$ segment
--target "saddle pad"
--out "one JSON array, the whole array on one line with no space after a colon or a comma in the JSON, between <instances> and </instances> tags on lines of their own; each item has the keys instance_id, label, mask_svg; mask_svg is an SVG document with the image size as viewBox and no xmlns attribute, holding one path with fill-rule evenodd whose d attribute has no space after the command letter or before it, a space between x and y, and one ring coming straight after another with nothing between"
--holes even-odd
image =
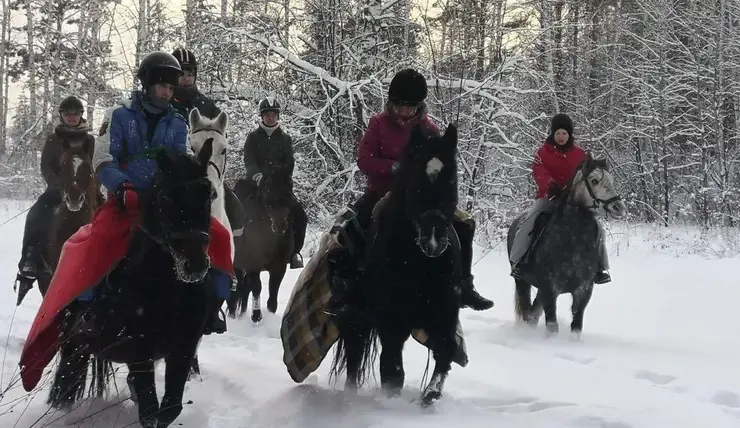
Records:
<instances>
[{"instance_id":1,"label":"saddle pad","mask_svg":"<svg viewBox=\"0 0 740 428\"><path fill-rule=\"evenodd\" d=\"M331 316L322 311L331 297L331 289L329 281L327 255L330 251L340 246L337 233L324 233L320 239L319 249L311 258L297 280L284 314L280 330L284 353L283 361L292 379L297 383L302 382L319 367L338 338L339 331ZM453 361L463 368L469 363L461 324L458 322L457 334L458 350ZM428 335L422 330L413 330L412 337L427 348Z\"/></svg>"},{"instance_id":2,"label":"saddle pad","mask_svg":"<svg viewBox=\"0 0 740 428\"><path fill-rule=\"evenodd\" d=\"M82 227L64 243L58 265L53 276L48 290L39 308L23 348L20 360L22 382L26 391L31 391L39 382L43 370L53 358L58 349L60 332L58 315L68 305L89 289L100 283L105 276L114 269L127 253L130 235L138 217L138 212L130 209L123 212L117 207L115 201L111 199L99 208L94 215L91 223ZM207 250L213 267L234 277L231 255L231 238L228 230L212 217L210 226L211 242Z\"/></svg>"}]
</instances>

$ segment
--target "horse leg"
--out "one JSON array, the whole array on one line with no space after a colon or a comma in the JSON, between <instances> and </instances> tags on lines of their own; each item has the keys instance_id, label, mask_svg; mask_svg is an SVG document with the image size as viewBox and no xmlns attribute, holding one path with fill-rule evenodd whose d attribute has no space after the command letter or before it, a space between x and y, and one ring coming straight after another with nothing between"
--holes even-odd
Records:
<instances>
[{"instance_id":1,"label":"horse leg","mask_svg":"<svg viewBox=\"0 0 740 428\"><path fill-rule=\"evenodd\" d=\"M262 321L263 317L261 310L261 300L260 300L262 289L262 285L259 271L247 274L248 281L250 285L243 296L242 313L246 312L246 307L249 301L249 295L250 289L252 294L252 313L251 318L253 323L258 323Z\"/></svg>"},{"instance_id":2,"label":"horse leg","mask_svg":"<svg viewBox=\"0 0 740 428\"><path fill-rule=\"evenodd\" d=\"M381 384L386 393L390 396L400 396L405 380L405 373L403 365L403 358L402 353L404 345L411 332L410 328L403 328L401 323L390 323L386 321L386 326L379 333L382 350L380 356L380 366Z\"/></svg>"},{"instance_id":3,"label":"horse leg","mask_svg":"<svg viewBox=\"0 0 740 428\"><path fill-rule=\"evenodd\" d=\"M535 298L532 304L530 315L531 325L536 326L543 314L544 309L543 306L542 299L538 290L535 296Z\"/></svg>"},{"instance_id":4,"label":"horse leg","mask_svg":"<svg viewBox=\"0 0 740 428\"><path fill-rule=\"evenodd\" d=\"M156 419L156 414L159 409L159 405L156 392L154 366L153 361L145 361L143 362L127 364L129 371L127 378L127 382L131 393L131 398L138 406L139 421L143 428L159 428Z\"/></svg>"},{"instance_id":5,"label":"horse leg","mask_svg":"<svg viewBox=\"0 0 740 428\"><path fill-rule=\"evenodd\" d=\"M231 292L227 304L227 313L230 318L236 318L241 305L242 295L246 290L247 296L249 292L249 284L247 283L246 272L242 269L235 268L235 273L237 281L237 287L236 291Z\"/></svg>"},{"instance_id":6,"label":"horse leg","mask_svg":"<svg viewBox=\"0 0 740 428\"><path fill-rule=\"evenodd\" d=\"M69 408L78 400L82 399L84 393L90 356L89 349L82 336L73 334L61 342L60 359L47 403L56 409ZM66 310L63 331L71 331L71 323L75 322L76 316L72 311Z\"/></svg>"},{"instance_id":7,"label":"horse leg","mask_svg":"<svg viewBox=\"0 0 740 428\"><path fill-rule=\"evenodd\" d=\"M198 357L197 353L197 349L196 348L196 352L192 359L191 364L188 380L191 380L195 375L199 375L201 374L200 370Z\"/></svg>"},{"instance_id":8,"label":"horse leg","mask_svg":"<svg viewBox=\"0 0 740 428\"><path fill-rule=\"evenodd\" d=\"M593 285L590 283L586 286L577 288L572 294L573 301L572 308L572 315L571 332L579 338L583 328L583 319L585 311L591 297L593 289Z\"/></svg>"},{"instance_id":9,"label":"horse leg","mask_svg":"<svg viewBox=\"0 0 740 428\"><path fill-rule=\"evenodd\" d=\"M428 330L429 340L431 344L435 361L435 365L431 380L422 393L422 399L421 404L423 408L429 406L442 397L444 385L451 368L452 361L457 350L456 331L458 317L445 317L450 325L443 325L437 320L438 325Z\"/></svg>"},{"instance_id":10,"label":"horse leg","mask_svg":"<svg viewBox=\"0 0 740 428\"><path fill-rule=\"evenodd\" d=\"M168 356L165 360L166 364L165 375L165 390L159 411L157 415L158 428L166 428L170 426L181 413L183 409L182 400L185 386L188 376L191 358L196 352L198 342L197 340L193 343L184 343L182 347Z\"/></svg>"},{"instance_id":11,"label":"horse leg","mask_svg":"<svg viewBox=\"0 0 740 428\"><path fill-rule=\"evenodd\" d=\"M552 288L546 288L541 286L538 291L538 296L541 300L545 316L546 324L546 328L549 335L555 334L559 332L559 326L557 320L557 309L556 304L557 296L555 292Z\"/></svg>"},{"instance_id":12,"label":"horse leg","mask_svg":"<svg viewBox=\"0 0 740 428\"><path fill-rule=\"evenodd\" d=\"M283 263L279 266L277 266L273 269L269 270L270 274L269 281L269 295L267 303L267 308L271 313L275 313L277 309L277 299L279 291L280 286L285 275L287 268L286 263Z\"/></svg>"}]
</instances>

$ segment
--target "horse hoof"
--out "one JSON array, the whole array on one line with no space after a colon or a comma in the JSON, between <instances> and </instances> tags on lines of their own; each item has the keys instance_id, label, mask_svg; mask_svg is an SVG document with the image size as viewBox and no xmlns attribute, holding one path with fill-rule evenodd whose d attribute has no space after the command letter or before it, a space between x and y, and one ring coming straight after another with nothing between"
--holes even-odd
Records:
<instances>
[{"instance_id":1,"label":"horse hoof","mask_svg":"<svg viewBox=\"0 0 740 428\"><path fill-rule=\"evenodd\" d=\"M254 324L256 324L260 323L263 319L263 318L261 310L254 310L252 313L251 319Z\"/></svg>"},{"instance_id":2,"label":"horse hoof","mask_svg":"<svg viewBox=\"0 0 740 428\"><path fill-rule=\"evenodd\" d=\"M439 391L429 391L429 392L425 394L421 401L421 404L422 408L426 408L430 406L440 399L442 395L443 394Z\"/></svg>"},{"instance_id":3,"label":"horse hoof","mask_svg":"<svg viewBox=\"0 0 740 428\"><path fill-rule=\"evenodd\" d=\"M268 311L274 314L277 310L277 303L275 300L274 302L269 300L268 299L267 306Z\"/></svg>"},{"instance_id":4,"label":"horse hoof","mask_svg":"<svg viewBox=\"0 0 740 428\"><path fill-rule=\"evenodd\" d=\"M547 336L550 337L558 334L559 332L559 325L556 323L547 323L546 326Z\"/></svg>"},{"instance_id":5,"label":"horse hoof","mask_svg":"<svg viewBox=\"0 0 740 428\"><path fill-rule=\"evenodd\" d=\"M141 424L143 428L160 428L160 424L154 419L148 418L148 419L140 421Z\"/></svg>"},{"instance_id":6,"label":"horse hoof","mask_svg":"<svg viewBox=\"0 0 740 428\"><path fill-rule=\"evenodd\" d=\"M571 330L570 339L571 341L576 342L580 342L582 341L581 337L582 331L580 330Z\"/></svg>"}]
</instances>

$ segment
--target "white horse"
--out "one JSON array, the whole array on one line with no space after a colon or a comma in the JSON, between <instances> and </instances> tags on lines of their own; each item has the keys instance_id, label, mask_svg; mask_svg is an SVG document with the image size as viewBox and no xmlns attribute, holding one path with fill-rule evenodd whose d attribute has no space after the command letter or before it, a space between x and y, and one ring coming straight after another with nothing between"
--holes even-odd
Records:
<instances>
[{"instance_id":1,"label":"white horse","mask_svg":"<svg viewBox=\"0 0 740 428\"><path fill-rule=\"evenodd\" d=\"M215 119L210 119L201 115L197 108L193 108L189 115L189 143L193 151L197 155L207 141L212 139L212 153L208 167L207 175L218 195L212 202L211 213L228 231L230 235L231 251L231 258L233 262L235 253L234 236L227 214L225 202L224 176L226 167L226 158L228 143L225 137L225 132L228 125L228 117L225 112L221 112ZM200 374L198 358L196 353L191 364L191 375Z\"/></svg>"},{"instance_id":2,"label":"white horse","mask_svg":"<svg viewBox=\"0 0 740 428\"><path fill-rule=\"evenodd\" d=\"M208 168L208 177L216 190L218 196L213 200L211 210L212 214L229 232L231 240L231 257L233 262L235 252L233 232L226 212L225 203L224 177L226 166L226 158L228 143L225 137L225 131L228 125L228 117L225 112L221 112L215 119L210 119L201 115L197 108L193 108L189 115L189 142L195 154L199 153L206 141L211 140L213 149Z\"/></svg>"}]
</instances>

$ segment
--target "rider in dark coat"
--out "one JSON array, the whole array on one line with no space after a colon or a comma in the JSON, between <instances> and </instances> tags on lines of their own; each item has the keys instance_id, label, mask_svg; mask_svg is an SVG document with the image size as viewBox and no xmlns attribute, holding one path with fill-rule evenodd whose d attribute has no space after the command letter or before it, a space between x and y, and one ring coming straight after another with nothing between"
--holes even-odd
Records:
<instances>
[{"instance_id":1,"label":"rider in dark coat","mask_svg":"<svg viewBox=\"0 0 740 428\"><path fill-rule=\"evenodd\" d=\"M17 281L29 285L33 283L44 268L43 263L44 248L47 244L46 240L55 207L61 203L61 169L62 143L65 139L71 143L80 142L89 149L89 154L92 159L95 142L94 137L88 133L87 123L83 117L84 107L81 100L73 95L64 99L61 103L58 110L61 122L48 137L42 150L41 161L41 172L47 187L45 191L29 210L26 219L21 258L18 267Z\"/></svg>"},{"instance_id":2,"label":"rider in dark coat","mask_svg":"<svg viewBox=\"0 0 740 428\"><path fill-rule=\"evenodd\" d=\"M175 89L172 105L188 122L190 111L197 107L200 114L213 120L222 112L213 100L200 92L197 85L198 62L193 52L183 48L177 48L172 54L179 62L183 72L179 79L179 84ZM224 182L225 209L234 235L239 235L244 226L244 212L243 207L231 188Z\"/></svg>"},{"instance_id":3,"label":"rider in dark coat","mask_svg":"<svg viewBox=\"0 0 740 428\"><path fill-rule=\"evenodd\" d=\"M247 137L244 148L244 160L247 178L257 184L261 181L264 170L275 162L286 162L292 174L295 161L291 137L282 131L279 123L280 105L274 98L268 97L260 102L259 107L262 120L258 129L251 132ZM308 219L305 211L300 202L293 195L293 210L292 215L295 234L294 239L294 251L290 261L290 269L302 268L304 264L300 252L304 243Z\"/></svg>"}]
</instances>

